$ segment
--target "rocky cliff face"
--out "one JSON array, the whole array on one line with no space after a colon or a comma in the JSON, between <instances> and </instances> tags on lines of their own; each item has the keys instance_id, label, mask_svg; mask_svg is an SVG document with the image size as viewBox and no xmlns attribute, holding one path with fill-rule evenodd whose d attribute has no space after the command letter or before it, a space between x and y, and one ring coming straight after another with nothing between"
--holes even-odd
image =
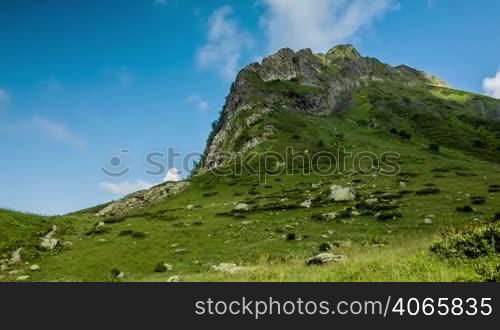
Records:
<instances>
[{"instance_id":1,"label":"rocky cliff face","mask_svg":"<svg viewBox=\"0 0 500 330\"><path fill-rule=\"evenodd\" d=\"M231 151L231 143L239 138L243 131L268 112L278 109L303 112L323 116L345 110L352 100L352 94L358 88L371 82L380 82L393 81L406 86L431 85L447 87L445 82L427 73L405 66L393 67L383 63L374 58L364 57L351 45L338 45L324 54L315 54L309 49L304 49L297 52L287 48L279 50L277 53L263 59L261 63L253 63L241 70L232 86L219 120L214 126L214 130L209 138L205 152L205 159L199 173L203 173L226 162ZM240 152L251 149L273 134L273 127L266 127L262 134L247 141ZM242 116L246 120L237 120Z\"/></svg>"}]
</instances>

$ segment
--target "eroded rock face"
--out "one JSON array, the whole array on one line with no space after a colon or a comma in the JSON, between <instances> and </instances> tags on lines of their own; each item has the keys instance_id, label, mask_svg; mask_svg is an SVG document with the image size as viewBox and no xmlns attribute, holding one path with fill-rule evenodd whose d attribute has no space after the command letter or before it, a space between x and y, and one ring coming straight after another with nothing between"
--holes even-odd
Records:
<instances>
[{"instance_id":1,"label":"eroded rock face","mask_svg":"<svg viewBox=\"0 0 500 330\"><path fill-rule=\"evenodd\" d=\"M119 215L124 215L132 211L153 205L172 197L186 190L189 186L191 182L185 181L179 182L170 182L158 185L147 190L139 191L124 197L124 198L109 205L97 213L96 216Z\"/></svg>"}]
</instances>

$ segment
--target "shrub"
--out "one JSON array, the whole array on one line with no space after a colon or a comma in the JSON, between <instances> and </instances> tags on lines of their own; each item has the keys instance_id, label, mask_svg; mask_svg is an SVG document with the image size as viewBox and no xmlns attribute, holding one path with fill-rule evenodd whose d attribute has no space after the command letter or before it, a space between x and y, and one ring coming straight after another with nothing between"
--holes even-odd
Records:
<instances>
[{"instance_id":1,"label":"shrub","mask_svg":"<svg viewBox=\"0 0 500 330\"><path fill-rule=\"evenodd\" d=\"M405 130L401 130L399 133L399 135L402 139L409 140L410 140L412 136L411 133L410 133Z\"/></svg>"},{"instance_id":2,"label":"shrub","mask_svg":"<svg viewBox=\"0 0 500 330\"><path fill-rule=\"evenodd\" d=\"M377 219L380 221L387 221L394 220L397 218L401 218L402 216L401 212L397 211L393 212L383 212L377 215Z\"/></svg>"},{"instance_id":3,"label":"shrub","mask_svg":"<svg viewBox=\"0 0 500 330\"><path fill-rule=\"evenodd\" d=\"M475 271L480 277L483 282L500 282L500 265L493 266L491 265L480 264L475 266Z\"/></svg>"},{"instance_id":4,"label":"shrub","mask_svg":"<svg viewBox=\"0 0 500 330\"><path fill-rule=\"evenodd\" d=\"M121 273L121 271L119 269L115 268L114 267L111 271L111 276L115 278L119 276Z\"/></svg>"},{"instance_id":5,"label":"shrub","mask_svg":"<svg viewBox=\"0 0 500 330\"><path fill-rule=\"evenodd\" d=\"M461 231L454 230L443 234L441 238L440 238L431 245L430 251L445 257L464 257L474 259L485 256L493 255L500 252L500 223L483 223L478 225L473 226Z\"/></svg>"},{"instance_id":6,"label":"shrub","mask_svg":"<svg viewBox=\"0 0 500 330\"><path fill-rule=\"evenodd\" d=\"M486 146L487 146L485 142L481 140L475 140L473 144L474 147L479 148L486 148Z\"/></svg>"},{"instance_id":7,"label":"shrub","mask_svg":"<svg viewBox=\"0 0 500 330\"><path fill-rule=\"evenodd\" d=\"M155 266L154 271L156 272L160 272L158 273L165 272L168 270L165 264L163 263L159 263Z\"/></svg>"},{"instance_id":8,"label":"shrub","mask_svg":"<svg viewBox=\"0 0 500 330\"><path fill-rule=\"evenodd\" d=\"M440 146L438 144L432 143L430 144L429 145L429 149L433 152L439 152L440 150Z\"/></svg>"},{"instance_id":9,"label":"shrub","mask_svg":"<svg viewBox=\"0 0 500 330\"><path fill-rule=\"evenodd\" d=\"M300 140L302 138L298 135L294 135L293 134L292 139L296 140Z\"/></svg>"},{"instance_id":10,"label":"shrub","mask_svg":"<svg viewBox=\"0 0 500 330\"><path fill-rule=\"evenodd\" d=\"M391 134L398 135L398 130L395 128L391 128L389 131Z\"/></svg>"},{"instance_id":11,"label":"shrub","mask_svg":"<svg viewBox=\"0 0 500 330\"><path fill-rule=\"evenodd\" d=\"M297 240L296 239L296 234L294 233L291 233L287 234L286 240L289 241Z\"/></svg>"},{"instance_id":12,"label":"shrub","mask_svg":"<svg viewBox=\"0 0 500 330\"><path fill-rule=\"evenodd\" d=\"M320 140L318 143L318 147L321 148L325 147L323 146L325 145L323 140Z\"/></svg>"},{"instance_id":13,"label":"shrub","mask_svg":"<svg viewBox=\"0 0 500 330\"><path fill-rule=\"evenodd\" d=\"M146 237L146 234L142 232L133 232L133 234L131 235L134 239L135 238L141 239Z\"/></svg>"},{"instance_id":14,"label":"shrub","mask_svg":"<svg viewBox=\"0 0 500 330\"><path fill-rule=\"evenodd\" d=\"M428 187L430 188L425 188L417 191L416 194L419 195L431 195L440 193L440 189L435 187Z\"/></svg>"},{"instance_id":15,"label":"shrub","mask_svg":"<svg viewBox=\"0 0 500 330\"><path fill-rule=\"evenodd\" d=\"M327 251L331 250L331 245L328 243L322 243L319 247L319 251L322 252L329 252Z\"/></svg>"},{"instance_id":16,"label":"shrub","mask_svg":"<svg viewBox=\"0 0 500 330\"><path fill-rule=\"evenodd\" d=\"M462 207L458 207L455 209L459 212L468 213L470 213L474 211L472 207L468 205Z\"/></svg>"},{"instance_id":17,"label":"shrub","mask_svg":"<svg viewBox=\"0 0 500 330\"><path fill-rule=\"evenodd\" d=\"M500 219L500 212L498 212L493 216L492 220L495 221L499 221Z\"/></svg>"},{"instance_id":18,"label":"shrub","mask_svg":"<svg viewBox=\"0 0 500 330\"><path fill-rule=\"evenodd\" d=\"M486 201L485 197L479 196L475 196L470 198L472 204L475 205L480 205L485 203Z\"/></svg>"}]
</instances>

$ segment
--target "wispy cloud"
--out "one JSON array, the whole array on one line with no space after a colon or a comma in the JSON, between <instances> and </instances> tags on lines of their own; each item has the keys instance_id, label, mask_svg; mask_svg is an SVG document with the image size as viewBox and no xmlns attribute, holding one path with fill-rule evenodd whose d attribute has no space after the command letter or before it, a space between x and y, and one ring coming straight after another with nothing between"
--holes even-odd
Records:
<instances>
[{"instance_id":1,"label":"wispy cloud","mask_svg":"<svg viewBox=\"0 0 500 330\"><path fill-rule=\"evenodd\" d=\"M85 140L75 134L68 128L63 124L56 122L40 116L34 116L32 119L32 123L34 128L39 130L42 133L56 141L65 144L75 147L80 148L85 148L86 144Z\"/></svg>"},{"instance_id":2,"label":"wispy cloud","mask_svg":"<svg viewBox=\"0 0 500 330\"><path fill-rule=\"evenodd\" d=\"M127 181L118 183L108 182L99 182L99 188L104 191L116 195L120 195L129 194L137 191L151 188L154 184L141 180L137 180L139 181L131 182Z\"/></svg>"},{"instance_id":3,"label":"wispy cloud","mask_svg":"<svg viewBox=\"0 0 500 330\"><path fill-rule=\"evenodd\" d=\"M2 111L6 109L9 104L11 100L10 94L7 91L7 90L0 88L0 111Z\"/></svg>"},{"instance_id":4,"label":"wispy cloud","mask_svg":"<svg viewBox=\"0 0 500 330\"><path fill-rule=\"evenodd\" d=\"M495 98L496 98L500 99L500 70L499 70L494 77L488 77L483 80L483 88L486 94Z\"/></svg>"},{"instance_id":5,"label":"wispy cloud","mask_svg":"<svg viewBox=\"0 0 500 330\"><path fill-rule=\"evenodd\" d=\"M336 44L346 42L355 37L361 31L369 27L374 19L391 9L396 9L400 5L394 0L355 0L349 1L335 0L296 1L282 0L261 0L265 7L265 12L260 21L261 26L267 35L269 51L274 51L280 48L289 47L294 49L311 48L317 51L324 51Z\"/></svg>"},{"instance_id":6,"label":"wispy cloud","mask_svg":"<svg viewBox=\"0 0 500 330\"><path fill-rule=\"evenodd\" d=\"M231 7L226 5L214 11L208 21L208 32L207 41L205 45L199 49L197 56L198 65L202 68L214 68L225 80L232 80L235 76L240 65L240 61L243 51L252 47L254 41L250 34L240 28L239 24L233 17L233 11Z\"/></svg>"},{"instance_id":7,"label":"wispy cloud","mask_svg":"<svg viewBox=\"0 0 500 330\"><path fill-rule=\"evenodd\" d=\"M190 104L194 105L198 110L203 111L207 110L209 106L208 102L198 95L192 95L187 98L187 102Z\"/></svg>"}]
</instances>

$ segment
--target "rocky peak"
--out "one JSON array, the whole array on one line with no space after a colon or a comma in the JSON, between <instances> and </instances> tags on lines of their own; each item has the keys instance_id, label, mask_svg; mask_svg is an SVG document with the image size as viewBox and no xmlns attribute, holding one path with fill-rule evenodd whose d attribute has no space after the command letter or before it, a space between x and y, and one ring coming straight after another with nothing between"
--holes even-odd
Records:
<instances>
[{"instance_id":1,"label":"rocky peak","mask_svg":"<svg viewBox=\"0 0 500 330\"><path fill-rule=\"evenodd\" d=\"M351 44L347 44L345 45L337 45L333 47L327 52L327 56L342 57L356 58L360 58L362 57L355 47Z\"/></svg>"},{"instance_id":2,"label":"rocky peak","mask_svg":"<svg viewBox=\"0 0 500 330\"><path fill-rule=\"evenodd\" d=\"M284 48L263 59L261 63L250 64L240 71L227 99L221 115L208 139L203 166L200 173L211 168L224 164L227 159L218 156L224 152L234 153L249 150L267 139L272 130L266 131L248 141L244 141L243 147L235 149L235 140L242 137L251 124L243 125L244 122L254 122L274 109L285 109L289 111L302 112L322 116L347 110L352 101L352 96L357 89L367 84L385 82L398 84L402 86L410 86L430 84L443 86L447 84L437 78L426 73L406 66L393 67L374 58L361 56L354 46L348 44L334 46L325 54L314 54L311 49L303 49L296 52L289 48Z\"/></svg>"}]
</instances>

